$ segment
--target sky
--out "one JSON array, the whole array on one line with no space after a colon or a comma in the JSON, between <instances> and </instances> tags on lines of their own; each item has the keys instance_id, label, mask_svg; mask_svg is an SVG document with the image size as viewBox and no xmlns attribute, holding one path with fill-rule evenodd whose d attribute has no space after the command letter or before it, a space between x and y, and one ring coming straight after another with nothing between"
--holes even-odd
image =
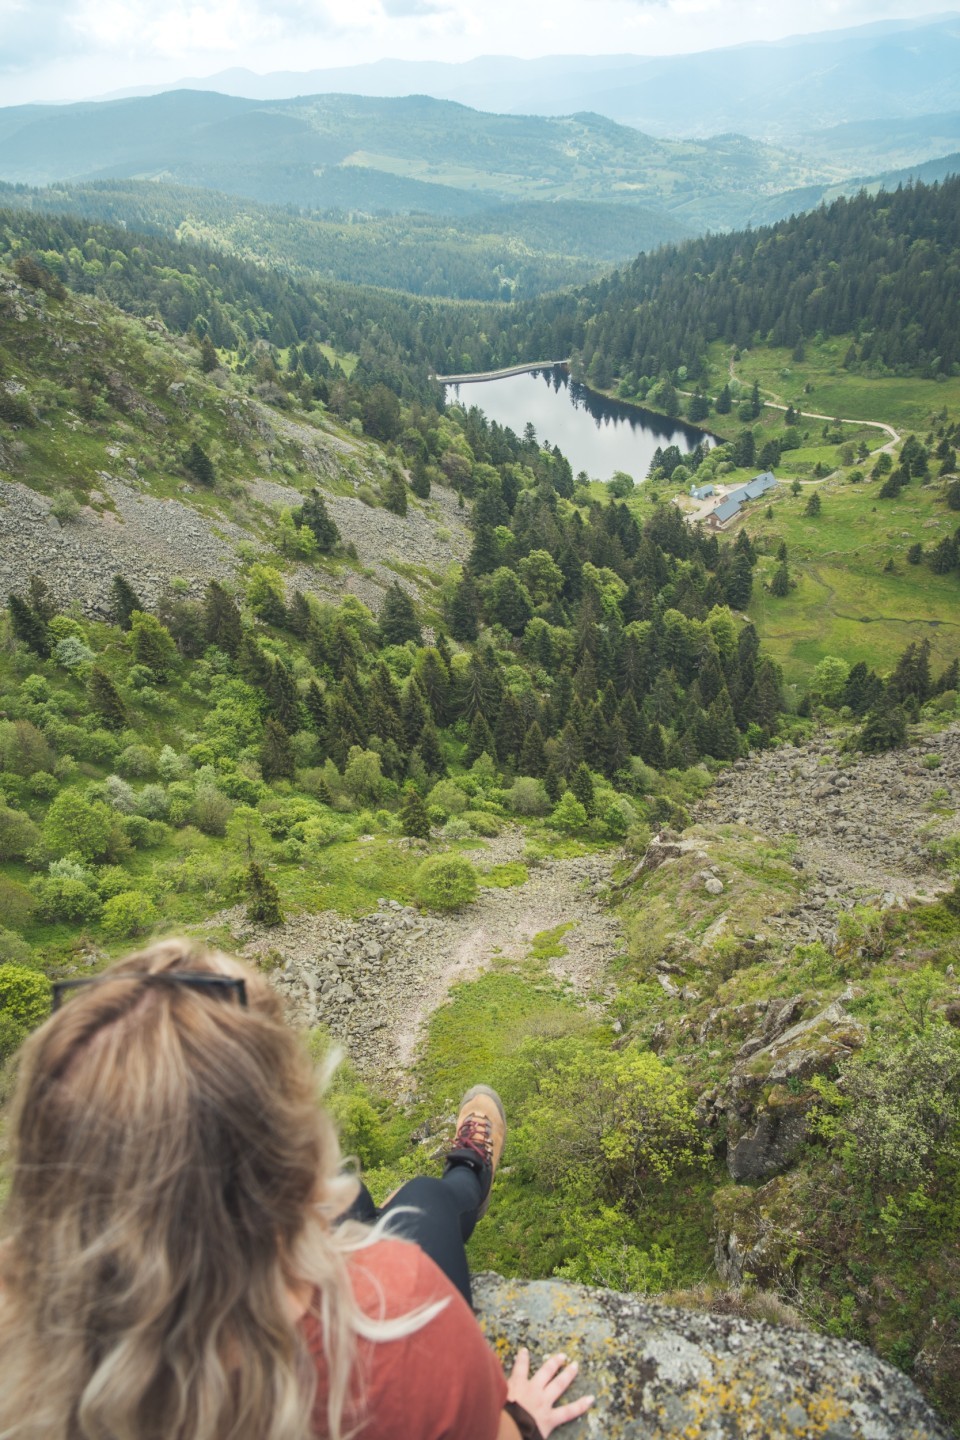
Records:
<instances>
[{"instance_id":1,"label":"sky","mask_svg":"<svg viewBox=\"0 0 960 1440\"><path fill-rule=\"evenodd\" d=\"M938 8L928 0L722 0L478 0L0 0L0 105L96 98L129 87L170 84L185 77L204 77L228 68L243 67L259 73L353 65L385 58L460 61L491 53L530 57L554 54L671 54L853 26L890 18L918 19Z\"/></svg>"}]
</instances>

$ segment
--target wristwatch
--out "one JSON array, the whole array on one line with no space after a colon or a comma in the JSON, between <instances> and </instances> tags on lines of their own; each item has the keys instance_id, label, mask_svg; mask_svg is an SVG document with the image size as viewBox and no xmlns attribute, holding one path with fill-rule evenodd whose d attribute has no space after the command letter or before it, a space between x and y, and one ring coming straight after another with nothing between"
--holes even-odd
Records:
<instances>
[{"instance_id":1,"label":"wristwatch","mask_svg":"<svg viewBox=\"0 0 960 1440\"><path fill-rule=\"evenodd\" d=\"M516 1401L508 1401L503 1408L513 1420L520 1432L521 1440L543 1440L543 1437L534 1418Z\"/></svg>"}]
</instances>

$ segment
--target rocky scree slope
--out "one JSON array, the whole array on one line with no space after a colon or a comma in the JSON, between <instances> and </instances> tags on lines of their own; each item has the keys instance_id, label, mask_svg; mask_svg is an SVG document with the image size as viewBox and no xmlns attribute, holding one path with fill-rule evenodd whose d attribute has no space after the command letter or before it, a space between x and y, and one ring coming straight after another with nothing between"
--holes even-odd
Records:
<instances>
[{"instance_id":1,"label":"rocky scree slope","mask_svg":"<svg viewBox=\"0 0 960 1440\"><path fill-rule=\"evenodd\" d=\"M523 957L537 934L570 924L564 939L565 954L549 962L551 975L584 1000L604 991L608 958L622 948L623 938L616 915L601 904L610 870L607 857L596 855L573 859L546 859L531 871L525 885L510 888L482 887L477 902L462 912L447 915L423 913L396 901L380 900L377 911L353 920L329 911L292 917L279 927L268 929L248 923L242 906L220 913L211 923L228 925L238 954L253 960L268 958L276 968L270 974L294 1021L304 1026L323 1025L346 1049L361 1075L374 1084L397 1092L407 1089L422 1030L431 1013L445 1001L451 984L478 976L496 956ZM493 865L520 859L525 841L522 831L513 828L484 848L484 862ZM412 868L421 859L417 842L397 841L408 849Z\"/></svg>"},{"instance_id":2,"label":"rocky scree slope","mask_svg":"<svg viewBox=\"0 0 960 1440\"><path fill-rule=\"evenodd\" d=\"M198 597L210 578L227 579L237 574L249 549L287 571L288 583L332 599L353 592L376 610L384 589L397 579L396 566L442 571L469 550L469 536L455 494L437 485L426 503L410 495L405 518L363 502L387 475L386 458L376 444L345 432L320 412L298 416L270 407L224 370L200 374L196 349L155 321L135 321L96 299L71 295L56 303L0 268L0 362L0 389L32 407L36 424L0 422L0 594L16 587L31 573L42 575L61 604L75 603L92 618L106 614L111 577L120 571L151 608L174 579ZM271 534L281 508L298 506L313 485L322 489L345 546L355 546L357 562L290 566L274 553ZM193 484L181 463L193 439L203 441L216 459L217 483L212 490ZM86 417L79 412L78 378L93 368L101 375L108 414ZM83 503L72 519L56 518L53 492L66 489ZM424 581L403 576L399 582L414 593Z\"/></svg>"}]
</instances>

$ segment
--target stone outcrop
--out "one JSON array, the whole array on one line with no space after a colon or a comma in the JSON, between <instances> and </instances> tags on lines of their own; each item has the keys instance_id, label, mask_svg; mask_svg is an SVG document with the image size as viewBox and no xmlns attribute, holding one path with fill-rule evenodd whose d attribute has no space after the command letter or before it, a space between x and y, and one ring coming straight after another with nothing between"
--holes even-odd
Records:
<instances>
[{"instance_id":1,"label":"stone outcrop","mask_svg":"<svg viewBox=\"0 0 960 1440\"><path fill-rule=\"evenodd\" d=\"M849 909L857 900L889 908L914 895L932 895L946 883L930 859L930 841L953 827L948 817L937 817L937 793L955 794L960 786L960 726L956 723L937 734L921 738L915 746L878 755L845 754L840 747L846 736L825 735L802 746L787 744L740 761L717 777L714 787L697 808L696 819L715 825L738 823L774 840L790 837L795 841L798 865L809 881L808 893L795 918L772 923L775 928L800 929L800 939L831 941L838 909Z\"/></svg>"},{"instance_id":2,"label":"stone outcrop","mask_svg":"<svg viewBox=\"0 0 960 1440\"><path fill-rule=\"evenodd\" d=\"M949 1440L950 1431L929 1407L911 1381L860 1345L742 1319L673 1309L638 1297L549 1281L521 1282L484 1274L475 1280L474 1291L480 1323L508 1368L519 1345L528 1345L535 1363L560 1350L579 1362L580 1374L571 1394L595 1393L597 1403L585 1417L562 1430L564 1440L756 1440Z\"/></svg>"}]
</instances>

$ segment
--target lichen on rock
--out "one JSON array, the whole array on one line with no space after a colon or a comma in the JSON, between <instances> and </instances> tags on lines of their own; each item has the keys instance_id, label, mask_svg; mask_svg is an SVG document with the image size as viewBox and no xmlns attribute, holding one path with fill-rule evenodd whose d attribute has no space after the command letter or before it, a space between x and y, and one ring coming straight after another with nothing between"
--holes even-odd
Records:
<instances>
[{"instance_id":1,"label":"lichen on rock","mask_svg":"<svg viewBox=\"0 0 960 1440\"><path fill-rule=\"evenodd\" d=\"M512 1281L488 1273L475 1278L474 1295L481 1326L508 1367L519 1345L527 1345L535 1362L560 1350L579 1362L580 1374L571 1394L594 1393L597 1402L586 1417L563 1429L565 1440L767 1440L949 1440L950 1433L909 1379L858 1344L767 1326L754 1321L674 1309L640 1297L551 1281Z\"/></svg>"}]
</instances>

